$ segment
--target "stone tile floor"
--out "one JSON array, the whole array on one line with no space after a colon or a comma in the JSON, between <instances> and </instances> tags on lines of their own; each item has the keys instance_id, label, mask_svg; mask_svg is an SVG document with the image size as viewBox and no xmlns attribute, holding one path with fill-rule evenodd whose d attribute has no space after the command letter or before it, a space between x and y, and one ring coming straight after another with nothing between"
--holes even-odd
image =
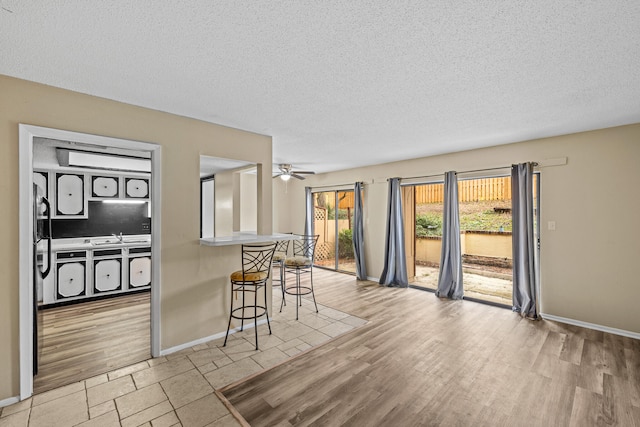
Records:
<instances>
[{"instance_id":1,"label":"stone tile floor","mask_svg":"<svg viewBox=\"0 0 640 427\"><path fill-rule=\"evenodd\" d=\"M84 426L146 426L150 427L173 426L236 426L240 425L216 395L214 390L276 365L302 352L365 324L364 320L319 304L319 313L315 313L312 301L305 299L300 309L299 321L295 321L295 307L293 301L279 313L280 301L278 291L274 288L273 311L270 336L266 324L259 326L259 351L255 351L254 332L252 328L230 335L227 346L223 347L224 338L202 344L165 356L149 360L46 392L1 409L0 426Z\"/></svg>"}]
</instances>

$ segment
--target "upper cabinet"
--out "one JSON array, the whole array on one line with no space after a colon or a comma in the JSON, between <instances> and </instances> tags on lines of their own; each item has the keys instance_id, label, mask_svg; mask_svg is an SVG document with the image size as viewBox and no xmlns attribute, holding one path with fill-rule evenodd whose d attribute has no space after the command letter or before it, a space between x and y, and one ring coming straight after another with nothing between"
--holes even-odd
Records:
<instances>
[{"instance_id":1,"label":"upper cabinet","mask_svg":"<svg viewBox=\"0 0 640 427\"><path fill-rule=\"evenodd\" d=\"M146 202L150 201L151 183L151 161L149 152L112 147L95 146L81 142L65 141L47 138L33 138L33 182L39 189L39 194L46 196L51 203L51 217L55 219L87 219L89 208L95 201Z\"/></svg>"},{"instance_id":2,"label":"upper cabinet","mask_svg":"<svg viewBox=\"0 0 640 427\"><path fill-rule=\"evenodd\" d=\"M55 186L55 216L74 217L86 217L87 207L85 195L85 176L81 174L74 174L56 173Z\"/></svg>"},{"instance_id":3,"label":"upper cabinet","mask_svg":"<svg viewBox=\"0 0 640 427\"><path fill-rule=\"evenodd\" d=\"M150 197L150 181L149 174L118 174L110 172L94 171L89 170L83 173L78 171L62 172L58 170L34 170L33 181L41 190L42 195L52 195L48 198L52 204L52 219L86 219L88 214L88 201L95 200L105 200L112 199L116 200L135 199L148 201Z\"/></svg>"},{"instance_id":4,"label":"upper cabinet","mask_svg":"<svg viewBox=\"0 0 640 427\"><path fill-rule=\"evenodd\" d=\"M126 198L146 199L149 198L149 179L135 178L125 178L125 192Z\"/></svg>"},{"instance_id":5,"label":"upper cabinet","mask_svg":"<svg viewBox=\"0 0 640 427\"><path fill-rule=\"evenodd\" d=\"M94 175L91 179L91 196L95 198L117 198L120 192L119 189L119 177L101 176Z\"/></svg>"}]
</instances>

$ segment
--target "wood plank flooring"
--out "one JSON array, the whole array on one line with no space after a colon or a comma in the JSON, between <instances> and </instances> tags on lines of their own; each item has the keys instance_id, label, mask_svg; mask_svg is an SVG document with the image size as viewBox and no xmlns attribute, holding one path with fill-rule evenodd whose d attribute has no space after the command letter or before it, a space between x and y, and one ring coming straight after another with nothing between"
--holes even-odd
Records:
<instances>
[{"instance_id":1,"label":"wood plank flooring","mask_svg":"<svg viewBox=\"0 0 640 427\"><path fill-rule=\"evenodd\" d=\"M150 358L150 293L146 292L44 310L43 327L44 333L42 357L39 373L34 379L34 392L39 393L136 363Z\"/></svg>"},{"instance_id":2,"label":"wood plank flooring","mask_svg":"<svg viewBox=\"0 0 640 427\"><path fill-rule=\"evenodd\" d=\"M533 322L522 318L508 310L466 301L439 300L434 294L413 289L385 288L370 282L356 282L354 277L315 269L314 273L316 296L321 303L368 320L367 324L320 347L243 382L221 389L222 393L251 426L298 425L411 426L439 425L474 426L524 425L531 426L588 426L603 425L640 426L640 341L592 330L546 321Z\"/></svg>"}]
</instances>

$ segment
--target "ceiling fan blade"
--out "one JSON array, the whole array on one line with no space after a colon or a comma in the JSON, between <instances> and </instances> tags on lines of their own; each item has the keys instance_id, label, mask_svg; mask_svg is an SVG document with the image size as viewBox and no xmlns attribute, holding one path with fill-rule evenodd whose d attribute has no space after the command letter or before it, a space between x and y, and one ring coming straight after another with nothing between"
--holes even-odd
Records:
<instances>
[{"instance_id":1,"label":"ceiling fan blade","mask_svg":"<svg viewBox=\"0 0 640 427\"><path fill-rule=\"evenodd\" d=\"M272 178L274 178L274 179L279 177L284 174L280 173L278 174L273 176Z\"/></svg>"},{"instance_id":2,"label":"ceiling fan blade","mask_svg":"<svg viewBox=\"0 0 640 427\"><path fill-rule=\"evenodd\" d=\"M292 173L299 174L315 174L315 172L311 171L292 171Z\"/></svg>"},{"instance_id":3,"label":"ceiling fan blade","mask_svg":"<svg viewBox=\"0 0 640 427\"><path fill-rule=\"evenodd\" d=\"M291 176L298 179L303 180L305 179L305 177L297 174L296 173L292 173Z\"/></svg>"}]
</instances>

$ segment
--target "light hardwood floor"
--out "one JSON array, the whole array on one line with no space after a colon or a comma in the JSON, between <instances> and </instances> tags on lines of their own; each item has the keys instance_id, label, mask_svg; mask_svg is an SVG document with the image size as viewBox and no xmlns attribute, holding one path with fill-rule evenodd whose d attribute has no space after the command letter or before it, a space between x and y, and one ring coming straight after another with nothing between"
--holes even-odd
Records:
<instances>
[{"instance_id":1,"label":"light hardwood floor","mask_svg":"<svg viewBox=\"0 0 640 427\"><path fill-rule=\"evenodd\" d=\"M150 358L150 294L147 292L43 310L43 328L44 334L42 355L39 373L34 379L34 392L39 393L139 362Z\"/></svg>"},{"instance_id":2,"label":"light hardwood floor","mask_svg":"<svg viewBox=\"0 0 640 427\"><path fill-rule=\"evenodd\" d=\"M384 288L372 282L356 282L356 278L315 269L316 298L321 303L370 321L366 325L261 374L221 389L222 393L251 426L296 425L415 426L435 425L455 426L581 426L604 425L640 426L640 341L597 331L546 321L527 321L508 310L466 301L439 300L434 294L413 289Z\"/></svg>"}]
</instances>

